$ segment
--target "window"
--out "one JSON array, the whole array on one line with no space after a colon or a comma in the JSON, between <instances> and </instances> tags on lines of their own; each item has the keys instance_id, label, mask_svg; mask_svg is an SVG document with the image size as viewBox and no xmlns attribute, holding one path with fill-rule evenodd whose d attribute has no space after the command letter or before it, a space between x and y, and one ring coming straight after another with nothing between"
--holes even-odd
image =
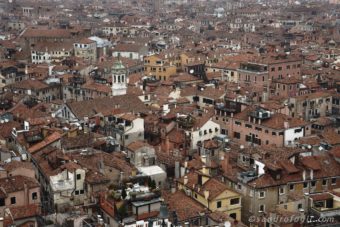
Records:
<instances>
[{"instance_id":1,"label":"window","mask_svg":"<svg viewBox=\"0 0 340 227\"><path fill-rule=\"evenodd\" d=\"M12 197L10 198L11 204L16 204L16 197Z\"/></svg>"},{"instance_id":2,"label":"window","mask_svg":"<svg viewBox=\"0 0 340 227\"><path fill-rule=\"evenodd\" d=\"M81 178L81 174L77 174L77 180L80 180Z\"/></svg>"},{"instance_id":3,"label":"window","mask_svg":"<svg viewBox=\"0 0 340 227\"><path fill-rule=\"evenodd\" d=\"M261 204L259 206L259 211L261 212L265 212L265 205Z\"/></svg>"},{"instance_id":4,"label":"window","mask_svg":"<svg viewBox=\"0 0 340 227\"><path fill-rule=\"evenodd\" d=\"M328 185L327 184L327 179L323 179L322 184L324 186Z\"/></svg>"},{"instance_id":5,"label":"window","mask_svg":"<svg viewBox=\"0 0 340 227\"><path fill-rule=\"evenodd\" d=\"M282 71L282 67L278 67L278 71Z\"/></svg>"},{"instance_id":6,"label":"window","mask_svg":"<svg viewBox=\"0 0 340 227\"><path fill-rule=\"evenodd\" d=\"M284 187L280 187L279 189L279 193L282 194L286 193L285 192L285 191Z\"/></svg>"},{"instance_id":7,"label":"window","mask_svg":"<svg viewBox=\"0 0 340 227\"><path fill-rule=\"evenodd\" d=\"M234 198L230 200L230 205L234 205L239 204L239 198Z\"/></svg>"},{"instance_id":8,"label":"window","mask_svg":"<svg viewBox=\"0 0 340 227\"><path fill-rule=\"evenodd\" d=\"M314 187L316 186L316 181L311 181L311 186Z\"/></svg>"},{"instance_id":9,"label":"window","mask_svg":"<svg viewBox=\"0 0 340 227\"><path fill-rule=\"evenodd\" d=\"M289 187L290 190L294 190L294 185L292 184L290 184Z\"/></svg>"},{"instance_id":10,"label":"window","mask_svg":"<svg viewBox=\"0 0 340 227\"><path fill-rule=\"evenodd\" d=\"M241 134L237 132L234 132L234 138L240 139L241 138Z\"/></svg>"},{"instance_id":11,"label":"window","mask_svg":"<svg viewBox=\"0 0 340 227\"><path fill-rule=\"evenodd\" d=\"M82 190L84 189L80 190L80 194L84 194L84 190Z\"/></svg>"},{"instance_id":12,"label":"window","mask_svg":"<svg viewBox=\"0 0 340 227\"><path fill-rule=\"evenodd\" d=\"M219 200L217 203L217 208L221 208L222 204L221 200L220 202Z\"/></svg>"},{"instance_id":13,"label":"window","mask_svg":"<svg viewBox=\"0 0 340 227\"><path fill-rule=\"evenodd\" d=\"M75 192L75 195L79 195L79 191L77 189Z\"/></svg>"},{"instance_id":14,"label":"window","mask_svg":"<svg viewBox=\"0 0 340 227\"><path fill-rule=\"evenodd\" d=\"M38 192L33 192L32 195L32 200L36 200L38 196L37 193Z\"/></svg>"},{"instance_id":15,"label":"window","mask_svg":"<svg viewBox=\"0 0 340 227\"><path fill-rule=\"evenodd\" d=\"M331 179L331 183L332 185L336 185L336 178L334 177L332 178Z\"/></svg>"},{"instance_id":16,"label":"window","mask_svg":"<svg viewBox=\"0 0 340 227\"><path fill-rule=\"evenodd\" d=\"M229 216L234 219L238 218L237 217L237 214L235 213L231 213Z\"/></svg>"},{"instance_id":17,"label":"window","mask_svg":"<svg viewBox=\"0 0 340 227\"><path fill-rule=\"evenodd\" d=\"M0 198L0 207L5 206L5 199L4 198Z\"/></svg>"},{"instance_id":18,"label":"window","mask_svg":"<svg viewBox=\"0 0 340 227\"><path fill-rule=\"evenodd\" d=\"M302 203L298 204L298 208L299 210L302 209L302 204L300 204Z\"/></svg>"},{"instance_id":19,"label":"window","mask_svg":"<svg viewBox=\"0 0 340 227\"><path fill-rule=\"evenodd\" d=\"M238 190L242 190L242 185L240 184L238 184L237 187Z\"/></svg>"},{"instance_id":20,"label":"window","mask_svg":"<svg viewBox=\"0 0 340 227\"><path fill-rule=\"evenodd\" d=\"M197 194L195 192L194 196L197 200Z\"/></svg>"},{"instance_id":21,"label":"window","mask_svg":"<svg viewBox=\"0 0 340 227\"><path fill-rule=\"evenodd\" d=\"M259 194L259 198L265 198L265 191L260 191Z\"/></svg>"},{"instance_id":22,"label":"window","mask_svg":"<svg viewBox=\"0 0 340 227\"><path fill-rule=\"evenodd\" d=\"M248 124L245 124L245 127L248 128L252 128L252 125Z\"/></svg>"},{"instance_id":23,"label":"window","mask_svg":"<svg viewBox=\"0 0 340 227\"><path fill-rule=\"evenodd\" d=\"M306 182L303 183L303 188L307 188L308 187L308 183Z\"/></svg>"},{"instance_id":24,"label":"window","mask_svg":"<svg viewBox=\"0 0 340 227\"><path fill-rule=\"evenodd\" d=\"M125 135L125 139L128 139L130 137L127 135Z\"/></svg>"},{"instance_id":25,"label":"window","mask_svg":"<svg viewBox=\"0 0 340 227\"><path fill-rule=\"evenodd\" d=\"M208 134L207 133L207 130L204 130L204 135Z\"/></svg>"},{"instance_id":26,"label":"window","mask_svg":"<svg viewBox=\"0 0 340 227\"><path fill-rule=\"evenodd\" d=\"M235 121L235 124L241 126L241 122L237 121Z\"/></svg>"},{"instance_id":27,"label":"window","mask_svg":"<svg viewBox=\"0 0 340 227\"><path fill-rule=\"evenodd\" d=\"M300 129L296 129L295 128L294 133L300 133L302 130L302 128L298 128Z\"/></svg>"},{"instance_id":28,"label":"window","mask_svg":"<svg viewBox=\"0 0 340 227\"><path fill-rule=\"evenodd\" d=\"M272 132L272 135L275 136L276 136L276 132Z\"/></svg>"}]
</instances>

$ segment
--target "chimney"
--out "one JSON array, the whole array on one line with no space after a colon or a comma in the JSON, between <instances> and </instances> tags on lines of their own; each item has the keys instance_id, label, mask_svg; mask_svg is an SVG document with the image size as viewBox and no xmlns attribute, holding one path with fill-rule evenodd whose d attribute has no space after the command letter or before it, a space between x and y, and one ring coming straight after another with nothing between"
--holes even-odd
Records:
<instances>
[{"instance_id":1,"label":"chimney","mask_svg":"<svg viewBox=\"0 0 340 227\"><path fill-rule=\"evenodd\" d=\"M176 186L172 185L171 186L171 192L173 195L176 191Z\"/></svg>"},{"instance_id":2,"label":"chimney","mask_svg":"<svg viewBox=\"0 0 340 227\"><path fill-rule=\"evenodd\" d=\"M289 128L289 122L288 121L284 121L284 128L287 129Z\"/></svg>"},{"instance_id":3,"label":"chimney","mask_svg":"<svg viewBox=\"0 0 340 227\"><path fill-rule=\"evenodd\" d=\"M310 179L313 180L314 176L314 172L312 168L310 171Z\"/></svg>"},{"instance_id":4,"label":"chimney","mask_svg":"<svg viewBox=\"0 0 340 227\"><path fill-rule=\"evenodd\" d=\"M221 167L224 172L229 172L231 168L229 161L229 154L226 153L222 159L221 157L221 164L220 162Z\"/></svg>"},{"instance_id":5,"label":"chimney","mask_svg":"<svg viewBox=\"0 0 340 227\"><path fill-rule=\"evenodd\" d=\"M28 187L26 183L24 183L24 194L25 198L24 196L25 204L28 205L29 203L29 192Z\"/></svg>"},{"instance_id":6,"label":"chimney","mask_svg":"<svg viewBox=\"0 0 340 227\"><path fill-rule=\"evenodd\" d=\"M206 155L202 155L201 157L201 161L205 164L207 163L207 156Z\"/></svg>"},{"instance_id":7,"label":"chimney","mask_svg":"<svg viewBox=\"0 0 340 227\"><path fill-rule=\"evenodd\" d=\"M180 178L181 173L181 169L179 161L175 161L175 177L176 179Z\"/></svg>"},{"instance_id":8,"label":"chimney","mask_svg":"<svg viewBox=\"0 0 340 227\"><path fill-rule=\"evenodd\" d=\"M185 186L188 182L188 177L186 176L184 176L184 184Z\"/></svg>"},{"instance_id":9,"label":"chimney","mask_svg":"<svg viewBox=\"0 0 340 227\"><path fill-rule=\"evenodd\" d=\"M169 154L170 148L170 143L169 138L170 137L166 136L165 141L165 150L167 154Z\"/></svg>"},{"instance_id":10,"label":"chimney","mask_svg":"<svg viewBox=\"0 0 340 227\"><path fill-rule=\"evenodd\" d=\"M48 69L49 76L52 76L53 68L53 67L54 66L50 65L49 64Z\"/></svg>"},{"instance_id":11,"label":"chimney","mask_svg":"<svg viewBox=\"0 0 340 227\"><path fill-rule=\"evenodd\" d=\"M303 181L307 180L306 179L306 172L307 171L303 170L302 175Z\"/></svg>"}]
</instances>

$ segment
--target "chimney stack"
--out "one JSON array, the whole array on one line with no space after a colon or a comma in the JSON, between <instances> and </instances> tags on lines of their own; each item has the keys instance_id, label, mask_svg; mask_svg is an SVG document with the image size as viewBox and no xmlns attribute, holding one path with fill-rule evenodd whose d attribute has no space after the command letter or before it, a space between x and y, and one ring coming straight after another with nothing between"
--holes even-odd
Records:
<instances>
[{"instance_id":1,"label":"chimney stack","mask_svg":"<svg viewBox=\"0 0 340 227\"><path fill-rule=\"evenodd\" d=\"M184 176L184 184L185 186L188 182L188 177L186 176Z\"/></svg>"},{"instance_id":2,"label":"chimney stack","mask_svg":"<svg viewBox=\"0 0 340 227\"><path fill-rule=\"evenodd\" d=\"M221 157L221 164L220 162L221 167L224 172L228 172L232 169L231 168L229 161L229 157L230 158L228 153L226 153L222 159Z\"/></svg>"}]
</instances>

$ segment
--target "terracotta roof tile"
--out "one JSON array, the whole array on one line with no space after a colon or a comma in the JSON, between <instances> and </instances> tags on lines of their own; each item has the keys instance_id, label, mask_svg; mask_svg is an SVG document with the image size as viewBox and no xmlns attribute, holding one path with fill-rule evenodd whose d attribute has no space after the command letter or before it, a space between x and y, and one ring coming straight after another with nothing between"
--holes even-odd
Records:
<instances>
[{"instance_id":1,"label":"terracotta roof tile","mask_svg":"<svg viewBox=\"0 0 340 227\"><path fill-rule=\"evenodd\" d=\"M11 207L10 210L14 220L18 220L27 218L36 217L40 215L41 214L40 205L38 204L30 204L30 205L15 207Z\"/></svg>"},{"instance_id":2,"label":"terracotta roof tile","mask_svg":"<svg viewBox=\"0 0 340 227\"><path fill-rule=\"evenodd\" d=\"M205 211L205 207L200 204L189 197L181 191L176 191L175 193L171 193L163 191L162 196L167 204L170 212L176 212L179 223L180 222L200 216L200 213L204 213ZM180 201L182 202L177 202Z\"/></svg>"},{"instance_id":3,"label":"terracotta roof tile","mask_svg":"<svg viewBox=\"0 0 340 227\"><path fill-rule=\"evenodd\" d=\"M53 132L52 134L48 136L42 141L30 147L28 150L30 153L34 153L51 144L57 141L61 138L62 135L58 132Z\"/></svg>"}]
</instances>

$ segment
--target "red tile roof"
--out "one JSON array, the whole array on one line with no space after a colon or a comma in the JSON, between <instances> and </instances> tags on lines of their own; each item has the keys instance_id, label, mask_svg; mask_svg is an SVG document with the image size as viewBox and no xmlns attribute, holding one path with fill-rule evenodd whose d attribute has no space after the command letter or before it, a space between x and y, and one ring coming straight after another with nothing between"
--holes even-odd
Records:
<instances>
[{"instance_id":1,"label":"red tile roof","mask_svg":"<svg viewBox=\"0 0 340 227\"><path fill-rule=\"evenodd\" d=\"M48 136L42 141L30 147L28 150L30 153L34 153L51 144L57 141L61 138L62 135L58 132L53 132L52 134Z\"/></svg>"}]
</instances>

